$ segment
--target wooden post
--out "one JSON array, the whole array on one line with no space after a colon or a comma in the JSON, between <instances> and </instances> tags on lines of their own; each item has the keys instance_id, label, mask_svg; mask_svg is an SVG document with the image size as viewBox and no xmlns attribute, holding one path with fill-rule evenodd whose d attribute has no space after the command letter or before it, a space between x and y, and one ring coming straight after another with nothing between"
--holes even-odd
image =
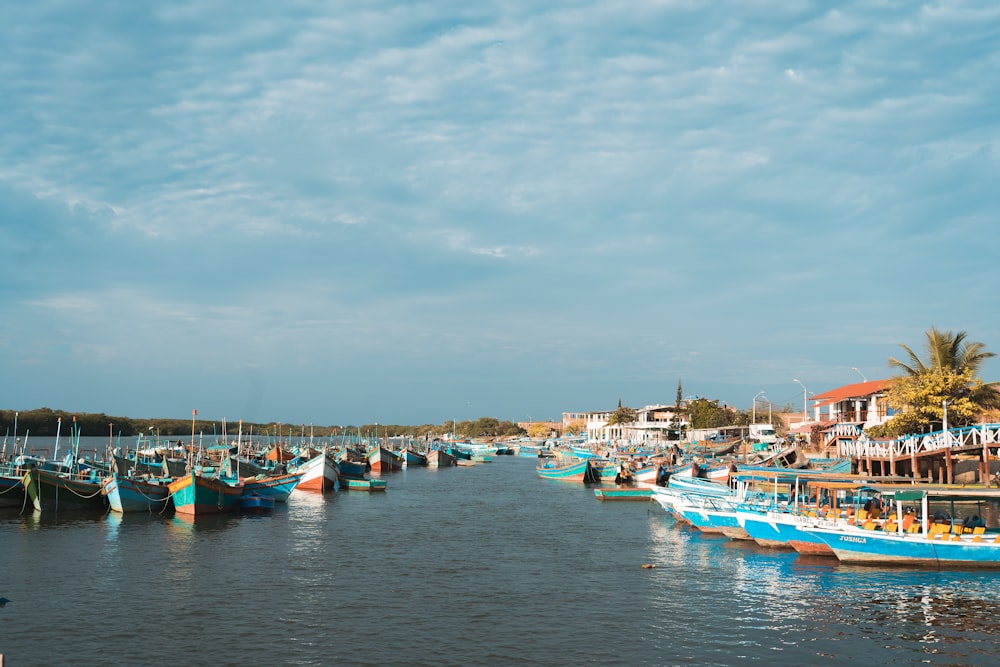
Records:
<instances>
[{"instance_id":1,"label":"wooden post","mask_svg":"<svg viewBox=\"0 0 1000 667\"><path fill-rule=\"evenodd\" d=\"M946 449L945 452L946 476L946 484L953 484L953 471L952 454L950 449Z\"/></svg>"},{"instance_id":2,"label":"wooden post","mask_svg":"<svg viewBox=\"0 0 1000 667\"><path fill-rule=\"evenodd\" d=\"M910 454L911 464L911 478L915 480L919 477L919 470L918 463L915 452L915 448L911 446Z\"/></svg>"}]
</instances>

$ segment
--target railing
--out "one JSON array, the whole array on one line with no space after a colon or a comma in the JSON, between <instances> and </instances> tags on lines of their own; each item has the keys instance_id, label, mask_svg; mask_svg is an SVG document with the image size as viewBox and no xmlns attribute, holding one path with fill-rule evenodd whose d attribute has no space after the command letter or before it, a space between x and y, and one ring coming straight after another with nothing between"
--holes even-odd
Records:
<instances>
[{"instance_id":1,"label":"railing","mask_svg":"<svg viewBox=\"0 0 1000 667\"><path fill-rule=\"evenodd\" d=\"M826 433L825 444L829 445L835 442L839 456L846 457L893 459L908 457L919 454L937 451L989 447L1000 447L1000 424L985 424L962 427L920 435L912 435L892 440L873 440L857 427L849 424L839 424Z\"/></svg>"}]
</instances>

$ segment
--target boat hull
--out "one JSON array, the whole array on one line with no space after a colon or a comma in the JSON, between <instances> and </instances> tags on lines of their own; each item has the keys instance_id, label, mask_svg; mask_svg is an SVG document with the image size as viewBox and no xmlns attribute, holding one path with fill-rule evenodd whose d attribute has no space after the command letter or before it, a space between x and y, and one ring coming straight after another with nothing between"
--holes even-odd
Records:
<instances>
[{"instance_id":1,"label":"boat hull","mask_svg":"<svg viewBox=\"0 0 1000 667\"><path fill-rule=\"evenodd\" d=\"M334 491L339 488L339 469L335 460L328 454L319 454L301 465L295 472L301 473L302 477L296 488L301 490L321 492Z\"/></svg>"},{"instance_id":2,"label":"boat hull","mask_svg":"<svg viewBox=\"0 0 1000 667\"><path fill-rule=\"evenodd\" d=\"M105 510L107 506L107 499L101 492L101 482L65 476L52 472L36 468L32 468L26 472L22 480L26 493L37 511L52 512L76 510Z\"/></svg>"},{"instance_id":3,"label":"boat hull","mask_svg":"<svg viewBox=\"0 0 1000 667\"><path fill-rule=\"evenodd\" d=\"M112 474L105 478L102 488L112 511L123 513L157 513L165 511L170 500L170 492L168 483L159 484L147 481L133 479Z\"/></svg>"},{"instance_id":4,"label":"boat hull","mask_svg":"<svg viewBox=\"0 0 1000 667\"><path fill-rule=\"evenodd\" d=\"M253 478L243 480L244 495L256 493L267 496L278 502L285 502L293 490L298 487L303 477L302 472L268 476L257 479Z\"/></svg>"},{"instance_id":5,"label":"boat hull","mask_svg":"<svg viewBox=\"0 0 1000 667\"><path fill-rule=\"evenodd\" d=\"M239 499L243 492L242 485L234 485L215 478L190 473L174 480L169 486L176 512L194 516L232 512L239 508Z\"/></svg>"}]
</instances>

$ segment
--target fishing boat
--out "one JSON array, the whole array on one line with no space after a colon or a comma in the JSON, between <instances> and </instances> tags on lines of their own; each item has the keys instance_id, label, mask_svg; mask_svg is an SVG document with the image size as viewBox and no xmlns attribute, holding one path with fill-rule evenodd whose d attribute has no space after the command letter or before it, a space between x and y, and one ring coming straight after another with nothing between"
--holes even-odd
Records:
<instances>
[{"instance_id":1,"label":"fishing boat","mask_svg":"<svg viewBox=\"0 0 1000 667\"><path fill-rule=\"evenodd\" d=\"M427 465L430 467L448 467L456 465L456 459L449 453L443 450L433 449L426 454Z\"/></svg>"},{"instance_id":2,"label":"fishing boat","mask_svg":"<svg viewBox=\"0 0 1000 667\"><path fill-rule=\"evenodd\" d=\"M368 462L371 472L376 473L383 473L403 469L403 459L393 452L386 448L381 446L375 446L368 454Z\"/></svg>"},{"instance_id":3,"label":"fishing boat","mask_svg":"<svg viewBox=\"0 0 1000 667\"><path fill-rule=\"evenodd\" d=\"M338 490L340 476L338 464L329 453L321 453L298 465L294 465L292 461L286 464L290 472L302 473L302 477L296 488L301 490L322 492Z\"/></svg>"},{"instance_id":4,"label":"fishing boat","mask_svg":"<svg viewBox=\"0 0 1000 667\"><path fill-rule=\"evenodd\" d=\"M26 505L26 499L23 481L25 471L21 466L10 464L5 464L0 467L0 508L7 507L15 507L20 508Z\"/></svg>"},{"instance_id":5,"label":"fishing boat","mask_svg":"<svg viewBox=\"0 0 1000 667\"><path fill-rule=\"evenodd\" d=\"M36 510L43 512L53 512L73 510L106 510L107 500L103 494L100 477L86 473L73 472L59 473L39 468L29 468L21 480L26 493Z\"/></svg>"},{"instance_id":6,"label":"fishing boat","mask_svg":"<svg viewBox=\"0 0 1000 667\"><path fill-rule=\"evenodd\" d=\"M285 502L291 493L299 484L303 477L301 470L293 473L289 473L243 478L244 495L255 493L273 498L276 502Z\"/></svg>"},{"instance_id":7,"label":"fishing boat","mask_svg":"<svg viewBox=\"0 0 1000 667\"><path fill-rule=\"evenodd\" d=\"M425 455L416 451L411 448L404 448L399 455L403 461L403 465L407 467L416 466L424 466L428 465L427 459Z\"/></svg>"},{"instance_id":8,"label":"fishing boat","mask_svg":"<svg viewBox=\"0 0 1000 667\"><path fill-rule=\"evenodd\" d=\"M561 465L550 462L536 468L537 473L541 478L565 481L592 483L600 482L600 472L592 467L590 459L585 459Z\"/></svg>"},{"instance_id":9,"label":"fishing boat","mask_svg":"<svg viewBox=\"0 0 1000 667\"><path fill-rule=\"evenodd\" d=\"M166 509L170 501L169 479L165 478L144 479L112 473L104 478L102 485L102 491L106 497L112 511L123 513L143 512L148 513L160 513Z\"/></svg>"},{"instance_id":10,"label":"fishing boat","mask_svg":"<svg viewBox=\"0 0 1000 667\"><path fill-rule=\"evenodd\" d=\"M239 499L243 492L242 483L233 483L214 476L192 472L175 479L168 487L177 513L196 516L229 512L239 510Z\"/></svg>"}]
</instances>

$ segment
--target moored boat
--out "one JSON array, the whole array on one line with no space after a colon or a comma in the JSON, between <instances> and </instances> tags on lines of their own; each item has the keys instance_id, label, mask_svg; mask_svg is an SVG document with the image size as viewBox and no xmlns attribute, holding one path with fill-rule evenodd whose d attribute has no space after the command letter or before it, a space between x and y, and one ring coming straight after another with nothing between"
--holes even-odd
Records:
<instances>
[{"instance_id":1,"label":"moored boat","mask_svg":"<svg viewBox=\"0 0 1000 667\"><path fill-rule=\"evenodd\" d=\"M536 467L537 474L543 478L564 481L595 483L601 481L599 471L592 467L589 459L577 461L562 465L557 465L550 463Z\"/></svg>"},{"instance_id":2,"label":"moored boat","mask_svg":"<svg viewBox=\"0 0 1000 667\"><path fill-rule=\"evenodd\" d=\"M256 493L270 497L279 502L284 502L301 481L304 473L298 472L273 475L267 475L243 479L244 495Z\"/></svg>"},{"instance_id":3,"label":"moored boat","mask_svg":"<svg viewBox=\"0 0 1000 667\"><path fill-rule=\"evenodd\" d=\"M451 454L446 451L437 449L432 449L426 454L427 465L430 467L447 467L456 465L456 460Z\"/></svg>"},{"instance_id":4,"label":"moored boat","mask_svg":"<svg viewBox=\"0 0 1000 667\"><path fill-rule=\"evenodd\" d=\"M30 468L23 476L22 481L26 494L31 500L36 510L43 512L53 512L73 510L106 510L108 501L101 491L101 479L90 474L72 473L59 473L38 468Z\"/></svg>"},{"instance_id":5,"label":"moored boat","mask_svg":"<svg viewBox=\"0 0 1000 667\"><path fill-rule=\"evenodd\" d=\"M403 459L395 453L384 447L380 446L375 446L368 454L368 462L372 473L382 473L403 469Z\"/></svg>"},{"instance_id":6,"label":"moored boat","mask_svg":"<svg viewBox=\"0 0 1000 667\"><path fill-rule=\"evenodd\" d=\"M329 453L321 453L295 467L291 463L287 464L291 472L301 473L302 477L296 488L301 490L322 492L338 490L340 476L338 464Z\"/></svg>"},{"instance_id":7,"label":"moored boat","mask_svg":"<svg viewBox=\"0 0 1000 667\"><path fill-rule=\"evenodd\" d=\"M143 512L150 513L164 512L170 501L169 479L143 479L130 477L112 473L104 478L102 485L102 490L112 510L121 513Z\"/></svg>"},{"instance_id":8,"label":"moored boat","mask_svg":"<svg viewBox=\"0 0 1000 667\"><path fill-rule=\"evenodd\" d=\"M239 499L243 492L242 484L228 482L219 478L192 472L175 479L168 487L177 513L196 516L229 512L239 509Z\"/></svg>"}]
</instances>

